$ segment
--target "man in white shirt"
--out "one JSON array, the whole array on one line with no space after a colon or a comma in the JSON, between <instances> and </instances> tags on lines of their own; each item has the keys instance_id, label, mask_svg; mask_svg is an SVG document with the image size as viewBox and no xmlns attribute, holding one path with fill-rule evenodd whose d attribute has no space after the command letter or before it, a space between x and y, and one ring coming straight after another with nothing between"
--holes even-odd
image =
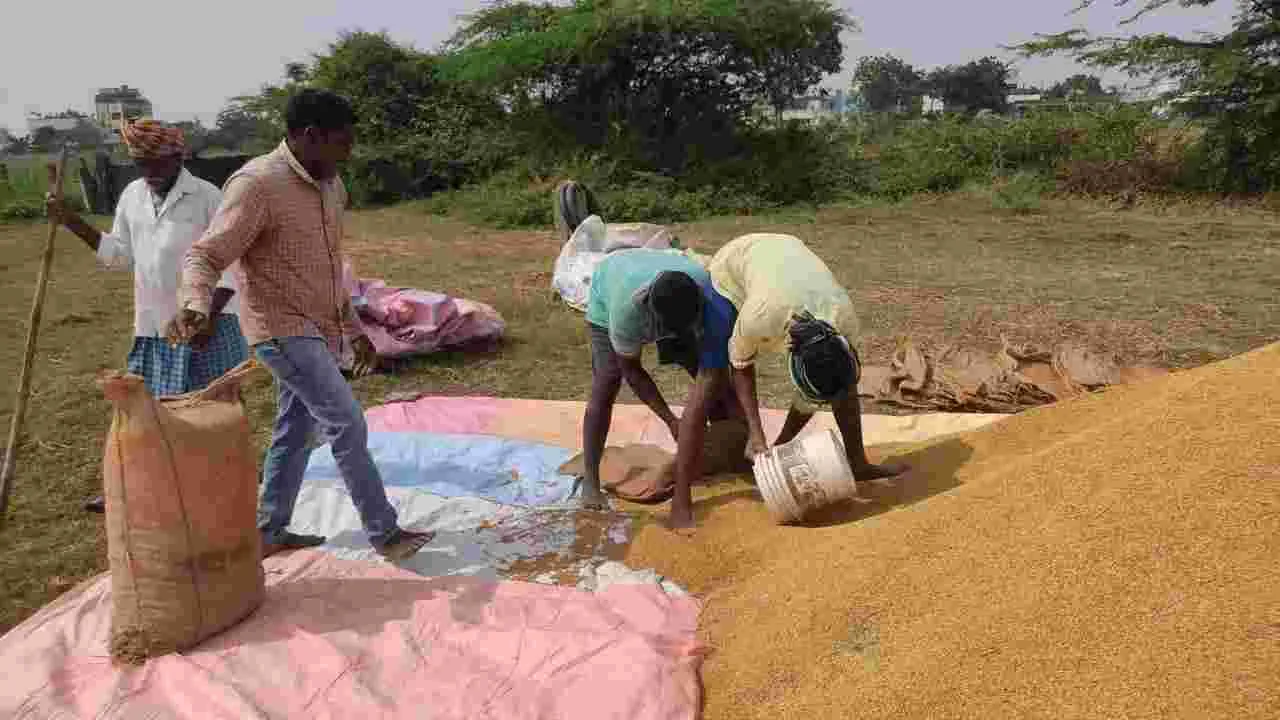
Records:
<instances>
[{"instance_id":1,"label":"man in white shirt","mask_svg":"<svg viewBox=\"0 0 1280 720\"><path fill-rule=\"evenodd\" d=\"M88 244L104 267L134 271L135 339L128 357L128 371L144 378L148 390L156 397L178 395L198 390L248 358L248 348L237 319L238 308L231 269L224 273L215 293L209 318L191 345L171 345L166 339L167 323L176 315L182 267L187 250L200 238L221 202L219 188L190 174L183 166L185 146L182 130L151 120L140 120L122 127L121 134L141 175L124 189L118 201L112 231L104 234L52 196L46 198L49 214ZM85 505L90 511L103 512L103 499L99 497Z\"/></svg>"}]
</instances>

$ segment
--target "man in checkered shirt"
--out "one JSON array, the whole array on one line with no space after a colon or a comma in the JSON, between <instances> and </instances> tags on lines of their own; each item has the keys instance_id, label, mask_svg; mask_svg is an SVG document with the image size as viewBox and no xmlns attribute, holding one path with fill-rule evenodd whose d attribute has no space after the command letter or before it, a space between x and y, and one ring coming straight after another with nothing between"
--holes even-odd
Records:
<instances>
[{"instance_id":1,"label":"man in checkered shirt","mask_svg":"<svg viewBox=\"0 0 1280 720\"><path fill-rule=\"evenodd\" d=\"M238 262L236 276L241 292L241 323L248 342L276 379L279 406L272 441L266 456L258 519L266 553L324 544L324 537L295 534L288 529L316 431L327 441L374 549L396 560L416 553L432 534L401 529L367 445L368 431L363 411L341 371L338 360L348 347L355 352L355 375L368 374L377 359L372 343L362 334L342 280L342 229L347 197L337 166L349 157L354 140L355 113L346 99L327 91L307 89L292 97L286 111L287 137L272 153L253 159L226 182L223 203L203 237L189 250L183 276L182 309L172 322L170 338L184 343L198 331L211 311L215 280L227 268Z\"/></svg>"}]
</instances>

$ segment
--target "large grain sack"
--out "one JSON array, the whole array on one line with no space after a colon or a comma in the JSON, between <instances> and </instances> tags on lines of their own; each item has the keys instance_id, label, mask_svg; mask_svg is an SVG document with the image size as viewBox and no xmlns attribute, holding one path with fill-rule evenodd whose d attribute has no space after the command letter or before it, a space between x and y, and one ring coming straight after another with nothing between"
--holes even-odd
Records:
<instances>
[{"instance_id":1,"label":"large grain sack","mask_svg":"<svg viewBox=\"0 0 1280 720\"><path fill-rule=\"evenodd\" d=\"M148 393L140 377L116 373L104 374L98 383L115 408L103 458L109 562L112 581L111 655L117 660L131 662L186 649L242 620L257 608L264 595L260 540L256 527L257 472L249 425L239 398L239 384L258 367L250 360L195 394L158 400Z\"/></svg>"}]
</instances>

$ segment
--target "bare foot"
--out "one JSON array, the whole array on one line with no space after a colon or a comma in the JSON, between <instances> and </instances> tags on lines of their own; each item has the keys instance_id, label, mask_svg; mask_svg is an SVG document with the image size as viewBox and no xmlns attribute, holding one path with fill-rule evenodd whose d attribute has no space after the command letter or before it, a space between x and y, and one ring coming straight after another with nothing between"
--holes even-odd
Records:
<instances>
[{"instance_id":1,"label":"bare foot","mask_svg":"<svg viewBox=\"0 0 1280 720\"><path fill-rule=\"evenodd\" d=\"M696 524L691 508L678 506L673 504L671 512L665 524L669 529L678 531L683 530L692 530Z\"/></svg>"},{"instance_id":2,"label":"bare foot","mask_svg":"<svg viewBox=\"0 0 1280 720\"><path fill-rule=\"evenodd\" d=\"M583 482L580 504L583 509L590 510L605 510L609 509L607 499L603 492L597 487L592 487Z\"/></svg>"},{"instance_id":3,"label":"bare foot","mask_svg":"<svg viewBox=\"0 0 1280 720\"><path fill-rule=\"evenodd\" d=\"M903 474L909 470L909 466L905 465L879 465L868 463L863 464L855 464L852 466L855 480L860 482L895 477Z\"/></svg>"},{"instance_id":4,"label":"bare foot","mask_svg":"<svg viewBox=\"0 0 1280 720\"><path fill-rule=\"evenodd\" d=\"M376 552L391 561L402 561L414 555L434 538L435 533L430 531L425 532L400 529L389 542L381 543L373 543Z\"/></svg>"}]
</instances>

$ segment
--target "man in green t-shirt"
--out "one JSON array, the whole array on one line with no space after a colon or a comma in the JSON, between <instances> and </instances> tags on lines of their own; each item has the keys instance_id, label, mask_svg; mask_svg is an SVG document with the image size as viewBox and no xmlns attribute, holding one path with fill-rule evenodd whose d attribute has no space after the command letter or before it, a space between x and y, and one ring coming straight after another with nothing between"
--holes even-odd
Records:
<instances>
[{"instance_id":1,"label":"man in green t-shirt","mask_svg":"<svg viewBox=\"0 0 1280 720\"><path fill-rule=\"evenodd\" d=\"M682 252L673 250L629 249L612 252L596 268L592 276L586 317L590 339L592 366L592 388L584 419L584 474L582 504L587 507L601 507L606 503L600 487L599 470L615 401L623 381L666 424L677 441L679 421L642 363L643 346L654 342L658 346L659 364L677 363L696 378L700 364L727 365L728 339L734 320L716 309L732 312L732 306L715 293L707 270ZM720 419L728 414L722 401L711 411L711 419Z\"/></svg>"}]
</instances>

